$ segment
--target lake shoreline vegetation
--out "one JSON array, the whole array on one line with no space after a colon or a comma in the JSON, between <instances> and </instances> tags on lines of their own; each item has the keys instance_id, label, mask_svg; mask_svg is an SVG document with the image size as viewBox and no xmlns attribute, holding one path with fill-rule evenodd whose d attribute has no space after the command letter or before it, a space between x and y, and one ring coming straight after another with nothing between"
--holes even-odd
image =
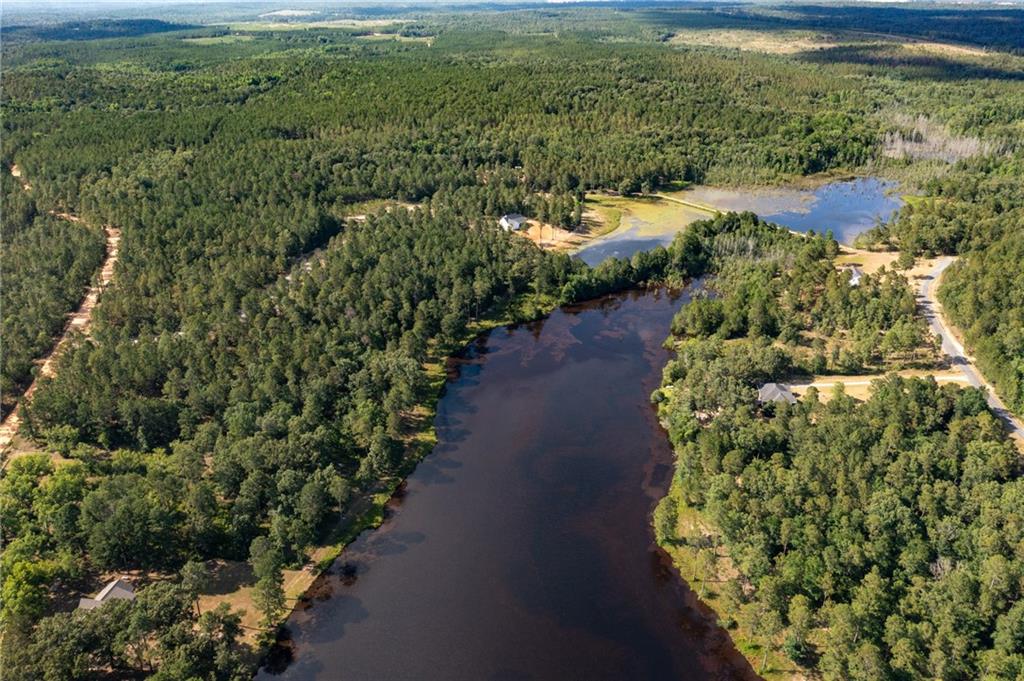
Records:
<instances>
[{"instance_id":1,"label":"lake shoreline vegetation","mask_svg":"<svg viewBox=\"0 0 1024 681\"><path fill-rule=\"evenodd\" d=\"M888 375L875 381L864 403L846 395L840 383L826 402L813 387L795 403L759 399L758 387L802 373L857 373L873 353L904 361L903 350L926 344L927 334L905 279L884 269L851 291L891 280L870 295L874 308L829 288L836 249L798 242L787 266L778 266L777 237L769 231L753 236L749 253L739 257L718 245L723 236L713 230L700 235L719 256L713 264L717 297L692 301L678 313L668 343L677 356L665 369L662 387L651 396L678 455L671 488L654 512L655 536L700 598L712 608L756 671L769 679L823 678L1013 678L1024 661L1014 637L1023 566L1015 549L1022 538L1010 508L1021 491L1020 456L979 389L939 386L933 379ZM880 340L868 354L850 346L826 358L801 352L801 334L810 333L816 342L857 329ZM1011 514L982 542L980 534L1000 512ZM902 327L907 334L894 346L884 340ZM754 283L770 288L753 299ZM960 531L977 539L955 539Z\"/></svg>"},{"instance_id":2,"label":"lake shoreline vegetation","mask_svg":"<svg viewBox=\"0 0 1024 681\"><path fill-rule=\"evenodd\" d=\"M934 361L904 276L885 268L854 289L833 263L839 247L827 234L800 238L743 213L695 221L669 246L593 267L496 229L496 218L509 211L572 230L583 221L588 194L649 195L694 184L764 186L870 172L899 178L917 198L867 238L909 254L961 253L939 294L1011 408L1022 409L1020 300L993 278L1020 261L1019 131L1013 123L1023 101L1020 17L1007 9L951 29L943 11L827 10L816 16L639 7L626 9L440 13L409 19L225 17L231 28L197 26L168 10L164 20L91 21L20 27L4 42L3 165L20 168L31 193L4 172L4 257L53 210L123 230L117 276L96 311L90 338L73 344L24 410L30 449L3 470L0 647L6 678L52 680L120 675L214 679L246 679L298 594L361 531L380 524L387 500L435 441L433 411L445 380L446 359L486 330L542 317L555 307L650 283L677 284L713 272L716 292L683 308L673 324L675 358L655 399L679 459L670 494L654 514L655 533L703 599L706 595L754 666L779 677L792 666L833 679L1011 678L1022 672L1021 539L1012 521L1017 469L978 392L889 376L863 405L838 393L827 401L810 392L797 406L760 407L751 394L756 382L794 375L887 371ZM49 342L6 297L37 289L32 314L56 324L102 258L103 234L77 228L58 255L51 232L25 242L25 270L4 271L4 338L25 358L3 366L5 400ZM788 56L682 42L689 28L772 32L791 23L831 25L839 43ZM210 564L244 565L247 619L216 601ZM120 573L139 579L138 598L75 611L75 600ZM858 33L895 17L906 23L909 41ZM848 439L832 471L818 471L806 457L831 452L837 433ZM954 51L942 42L991 45L991 52ZM63 283L48 270L58 260L75 263ZM815 537L810 517L839 533ZM603 219L617 222L622 211L609 200ZM25 229L7 239L11 213Z\"/></svg>"}]
</instances>

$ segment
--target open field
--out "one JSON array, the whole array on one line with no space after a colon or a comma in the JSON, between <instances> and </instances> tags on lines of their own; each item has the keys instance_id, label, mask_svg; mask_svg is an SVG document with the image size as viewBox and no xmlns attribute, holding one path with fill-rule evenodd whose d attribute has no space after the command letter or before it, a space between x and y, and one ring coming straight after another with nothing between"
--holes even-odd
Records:
<instances>
[{"instance_id":1,"label":"open field","mask_svg":"<svg viewBox=\"0 0 1024 681\"><path fill-rule=\"evenodd\" d=\"M253 36L244 34L230 34L230 35L182 38L182 42L198 45L206 45L229 44L253 40Z\"/></svg>"},{"instance_id":2,"label":"open field","mask_svg":"<svg viewBox=\"0 0 1024 681\"><path fill-rule=\"evenodd\" d=\"M653 237L676 233L684 226L698 220L710 218L717 212L714 208L680 200L668 195L648 195L624 197L601 194L587 194L587 205L608 227L599 236L613 238L622 232L631 231L633 236L644 237Z\"/></svg>"},{"instance_id":3,"label":"open field","mask_svg":"<svg viewBox=\"0 0 1024 681\"><path fill-rule=\"evenodd\" d=\"M813 387L818 390L820 400L824 402L830 400L835 386L842 385L846 394L859 400L867 400L873 388L873 382L884 378L888 375L895 374L905 378L930 376L940 383L954 383L967 385L967 379L960 372L952 370L938 370L934 371L920 370L905 370L891 373L866 375L828 375L814 376L810 382L788 384L791 390L796 395L801 397L807 394L809 388Z\"/></svg>"},{"instance_id":4,"label":"open field","mask_svg":"<svg viewBox=\"0 0 1024 681\"><path fill-rule=\"evenodd\" d=\"M362 30L377 29L378 33L383 28L392 28L396 30L405 24L410 23L410 20L388 19L342 19L340 20L303 21L262 21L240 22L231 23L227 26L233 30L260 31L285 31L315 29L334 29Z\"/></svg>"},{"instance_id":5,"label":"open field","mask_svg":"<svg viewBox=\"0 0 1024 681\"><path fill-rule=\"evenodd\" d=\"M974 58L990 56L991 52L981 48L957 44L907 38L879 33L847 32L824 32L808 30L720 29L683 29L676 32L668 42L674 45L728 48L769 54L788 55L831 49L853 44L863 44L867 41L901 48L911 53L932 55L944 57L967 57Z\"/></svg>"},{"instance_id":6,"label":"open field","mask_svg":"<svg viewBox=\"0 0 1024 681\"><path fill-rule=\"evenodd\" d=\"M836 47L839 43L834 36L810 31L763 31L740 29L687 29L678 32L668 41L674 45L733 48L748 51L787 55L807 51Z\"/></svg>"},{"instance_id":7,"label":"open field","mask_svg":"<svg viewBox=\"0 0 1024 681\"><path fill-rule=\"evenodd\" d=\"M432 45L434 38L430 36L404 36L397 33L387 33L373 32L375 33L363 34L355 36L356 40L375 41L419 42L427 44L428 46Z\"/></svg>"}]
</instances>

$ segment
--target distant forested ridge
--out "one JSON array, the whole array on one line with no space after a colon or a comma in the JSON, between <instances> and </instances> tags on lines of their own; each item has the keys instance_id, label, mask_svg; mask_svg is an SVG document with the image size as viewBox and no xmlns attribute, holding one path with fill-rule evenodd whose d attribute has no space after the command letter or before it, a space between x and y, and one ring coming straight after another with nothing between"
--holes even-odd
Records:
<instances>
[{"instance_id":1,"label":"distant forested ridge","mask_svg":"<svg viewBox=\"0 0 1024 681\"><path fill-rule=\"evenodd\" d=\"M61 23L50 25L11 25L4 28L6 38L15 42L32 40L41 41L59 41L66 40L85 41L108 38L128 37L183 30L196 26L185 24L178 24L152 19L126 19L120 20L99 19Z\"/></svg>"}]
</instances>

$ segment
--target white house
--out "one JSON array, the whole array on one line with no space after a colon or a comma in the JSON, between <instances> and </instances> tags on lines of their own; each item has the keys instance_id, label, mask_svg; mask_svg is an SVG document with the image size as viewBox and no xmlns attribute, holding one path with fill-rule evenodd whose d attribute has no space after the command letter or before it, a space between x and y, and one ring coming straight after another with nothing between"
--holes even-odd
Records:
<instances>
[{"instance_id":1,"label":"white house","mask_svg":"<svg viewBox=\"0 0 1024 681\"><path fill-rule=\"evenodd\" d=\"M79 602L79 609L91 610L96 608L111 600L121 599L126 600L134 600L135 594L132 585L119 577L110 582L97 594L95 598L81 598Z\"/></svg>"},{"instance_id":2,"label":"white house","mask_svg":"<svg viewBox=\"0 0 1024 681\"><path fill-rule=\"evenodd\" d=\"M499 226L503 228L506 231L518 231L526 225L527 219L524 215L516 213L502 215L499 221Z\"/></svg>"},{"instance_id":3,"label":"white house","mask_svg":"<svg viewBox=\"0 0 1024 681\"><path fill-rule=\"evenodd\" d=\"M859 286L860 283L863 276L863 272L856 266L851 266L845 270L850 273L849 286L854 287Z\"/></svg>"}]
</instances>

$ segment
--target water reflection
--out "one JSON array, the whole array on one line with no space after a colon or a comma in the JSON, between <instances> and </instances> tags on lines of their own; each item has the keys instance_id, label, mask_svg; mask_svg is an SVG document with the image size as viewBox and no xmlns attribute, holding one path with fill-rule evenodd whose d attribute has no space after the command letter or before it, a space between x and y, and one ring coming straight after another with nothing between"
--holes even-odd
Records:
<instances>
[{"instance_id":1,"label":"water reflection","mask_svg":"<svg viewBox=\"0 0 1024 681\"><path fill-rule=\"evenodd\" d=\"M857 235L870 228L878 221L887 221L903 203L896 193L896 183L872 177L823 184L814 190L787 188L732 189L709 187L697 187L668 196L726 211L752 211L767 220L801 232L814 231L821 233L831 229L836 239L845 244L852 244ZM577 255L593 267L609 257L628 258L635 253L671 243L677 233L695 218L693 210L680 204L678 221L667 220L657 234L652 234L651 228L624 214L622 226L613 233L591 242L578 251ZM712 217L710 213L700 217Z\"/></svg>"},{"instance_id":2,"label":"water reflection","mask_svg":"<svg viewBox=\"0 0 1024 681\"><path fill-rule=\"evenodd\" d=\"M331 597L291 616L294 663L279 673L286 679L407 679L449 681L491 679L753 679L750 667L678 578L664 553L653 544L649 513L668 485L673 456L648 400L668 356L660 345L682 300L663 291L633 293L559 311L542 323L494 332L452 363L458 366L437 409L438 447L409 478L406 491L380 530L358 537L329 576Z\"/></svg>"}]
</instances>

